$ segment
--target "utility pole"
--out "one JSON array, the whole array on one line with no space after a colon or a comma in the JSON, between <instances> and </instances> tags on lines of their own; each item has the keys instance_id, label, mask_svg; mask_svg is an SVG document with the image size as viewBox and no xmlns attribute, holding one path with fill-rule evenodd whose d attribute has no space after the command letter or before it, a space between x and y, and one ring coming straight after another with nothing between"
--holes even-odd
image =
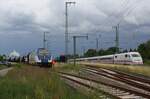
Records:
<instances>
[{"instance_id":1,"label":"utility pole","mask_svg":"<svg viewBox=\"0 0 150 99\"><path fill-rule=\"evenodd\" d=\"M46 40L47 42L46 37L46 33L50 33L48 32L44 32L43 39L43 48L46 48Z\"/></svg>"},{"instance_id":2,"label":"utility pole","mask_svg":"<svg viewBox=\"0 0 150 99\"><path fill-rule=\"evenodd\" d=\"M83 50L82 48L83 52L83 57L86 51L85 46L82 46Z\"/></svg>"},{"instance_id":3,"label":"utility pole","mask_svg":"<svg viewBox=\"0 0 150 99\"><path fill-rule=\"evenodd\" d=\"M74 67L76 64L76 39L79 38L87 38L88 40L88 35L86 36L73 36L73 46L74 52L73 50L74 54Z\"/></svg>"},{"instance_id":4,"label":"utility pole","mask_svg":"<svg viewBox=\"0 0 150 99\"><path fill-rule=\"evenodd\" d=\"M73 37L73 46L74 52L73 50L74 54L74 67L76 64L76 38L78 37L74 36Z\"/></svg>"},{"instance_id":5,"label":"utility pole","mask_svg":"<svg viewBox=\"0 0 150 99\"><path fill-rule=\"evenodd\" d=\"M43 43L43 48L46 48L46 37L45 36L46 32L44 32Z\"/></svg>"},{"instance_id":6,"label":"utility pole","mask_svg":"<svg viewBox=\"0 0 150 99\"><path fill-rule=\"evenodd\" d=\"M75 2L65 2L65 54L67 58L68 52L68 41L69 43L68 36L68 5L75 4Z\"/></svg>"},{"instance_id":7,"label":"utility pole","mask_svg":"<svg viewBox=\"0 0 150 99\"><path fill-rule=\"evenodd\" d=\"M99 43L98 45L99 41L97 37L96 39L96 49L98 52L98 48L99 46L98 47Z\"/></svg>"},{"instance_id":8,"label":"utility pole","mask_svg":"<svg viewBox=\"0 0 150 99\"><path fill-rule=\"evenodd\" d=\"M96 49L98 52L99 48L99 39L101 36L100 34L99 37L96 38Z\"/></svg>"},{"instance_id":9,"label":"utility pole","mask_svg":"<svg viewBox=\"0 0 150 99\"><path fill-rule=\"evenodd\" d=\"M119 53L119 23L118 25L113 27L114 28L115 28L116 33L116 37L115 41L116 45L115 44L116 48L116 53Z\"/></svg>"}]
</instances>

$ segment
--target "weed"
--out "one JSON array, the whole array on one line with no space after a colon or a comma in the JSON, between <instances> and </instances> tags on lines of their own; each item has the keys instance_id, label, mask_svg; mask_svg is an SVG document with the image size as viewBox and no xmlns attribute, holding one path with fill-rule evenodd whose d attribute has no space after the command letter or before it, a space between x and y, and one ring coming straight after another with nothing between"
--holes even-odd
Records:
<instances>
[{"instance_id":1,"label":"weed","mask_svg":"<svg viewBox=\"0 0 150 99\"><path fill-rule=\"evenodd\" d=\"M15 67L20 68L22 67L22 65L17 63L16 65L15 63Z\"/></svg>"},{"instance_id":2,"label":"weed","mask_svg":"<svg viewBox=\"0 0 150 99\"><path fill-rule=\"evenodd\" d=\"M89 99L88 96L82 94L73 89L68 86L59 78L58 74L53 71L46 68L43 68L31 66L18 66L20 69L15 68L8 73L5 77L1 78L0 83L0 99ZM91 97L90 99L92 99Z\"/></svg>"}]
</instances>

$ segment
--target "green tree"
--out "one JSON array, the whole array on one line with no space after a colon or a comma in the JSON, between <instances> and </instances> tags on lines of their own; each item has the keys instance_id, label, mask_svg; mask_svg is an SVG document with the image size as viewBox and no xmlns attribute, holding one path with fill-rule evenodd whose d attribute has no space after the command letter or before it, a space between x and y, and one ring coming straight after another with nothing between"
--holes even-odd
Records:
<instances>
[{"instance_id":1,"label":"green tree","mask_svg":"<svg viewBox=\"0 0 150 99\"><path fill-rule=\"evenodd\" d=\"M129 52L133 52L134 51L130 48Z\"/></svg>"},{"instance_id":2,"label":"green tree","mask_svg":"<svg viewBox=\"0 0 150 99\"><path fill-rule=\"evenodd\" d=\"M121 52L123 53L128 52L128 50L126 49Z\"/></svg>"},{"instance_id":3,"label":"green tree","mask_svg":"<svg viewBox=\"0 0 150 99\"><path fill-rule=\"evenodd\" d=\"M89 57L96 56L98 55L96 50L94 49L88 49L88 50L84 55L85 57Z\"/></svg>"},{"instance_id":4,"label":"green tree","mask_svg":"<svg viewBox=\"0 0 150 99\"><path fill-rule=\"evenodd\" d=\"M138 46L138 50L144 59L148 59L149 61L150 57L150 40L145 43L143 43Z\"/></svg>"},{"instance_id":5,"label":"green tree","mask_svg":"<svg viewBox=\"0 0 150 99\"><path fill-rule=\"evenodd\" d=\"M0 55L0 61L3 61L3 57L4 56Z\"/></svg>"},{"instance_id":6,"label":"green tree","mask_svg":"<svg viewBox=\"0 0 150 99\"><path fill-rule=\"evenodd\" d=\"M116 53L116 49L118 48L115 47L111 47L107 49L107 54L110 55L111 54L115 54Z\"/></svg>"},{"instance_id":7,"label":"green tree","mask_svg":"<svg viewBox=\"0 0 150 99\"><path fill-rule=\"evenodd\" d=\"M111 47L105 50L103 49L101 49L98 51L98 55L102 56L103 55L107 55L114 54L116 51L116 47Z\"/></svg>"},{"instance_id":8,"label":"green tree","mask_svg":"<svg viewBox=\"0 0 150 99\"><path fill-rule=\"evenodd\" d=\"M98 55L101 56L102 56L107 54L107 51L103 49L101 49L98 51Z\"/></svg>"}]
</instances>

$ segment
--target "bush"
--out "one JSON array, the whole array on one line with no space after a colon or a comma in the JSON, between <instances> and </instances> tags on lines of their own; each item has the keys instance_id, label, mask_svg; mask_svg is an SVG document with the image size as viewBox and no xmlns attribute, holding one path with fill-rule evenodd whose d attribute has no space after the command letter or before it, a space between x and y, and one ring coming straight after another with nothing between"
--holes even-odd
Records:
<instances>
[{"instance_id":1,"label":"bush","mask_svg":"<svg viewBox=\"0 0 150 99\"><path fill-rule=\"evenodd\" d=\"M21 64L17 64L15 65L17 68L21 68L23 66Z\"/></svg>"}]
</instances>

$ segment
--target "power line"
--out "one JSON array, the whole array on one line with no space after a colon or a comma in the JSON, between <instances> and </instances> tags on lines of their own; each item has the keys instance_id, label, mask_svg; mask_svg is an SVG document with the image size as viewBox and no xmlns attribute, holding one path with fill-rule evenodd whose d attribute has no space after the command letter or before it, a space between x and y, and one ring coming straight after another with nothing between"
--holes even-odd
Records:
<instances>
[{"instance_id":1,"label":"power line","mask_svg":"<svg viewBox=\"0 0 150 99\"><path fill-rule=\"evenodd\" d=\"M119 22L116 26L112 27L115 28L115 31L116 31L116 39L115 39L115 42L116 42L116 53L119 53L119 26L123 19L123 18L125 16L126 13L128 14L126 16L128 16L133 11L133 9L135 9L134 5L133 7L129 7L129 8L127 8L127 11L124 11L124 13L122 14L122 17L121 20ZM137 0L136 0L137 1ZM137 3L137 2L136 3ZM121 16L120 17L121 17Z\"/></svg>"},{"instance_id":2,"label":"power line","mask_svg":"<svg viewBox=\"0 0 150 99\"><path fill-rule=\"evenodd\" d=\"M121 5L122 9L121 8L119 12L116 16L116 18L119 18L123 16L124 15L124 11L125 12L129 9L130 5L129 4L129 0L124 0L127 2L125 2Z\"/></svg>"},{"instance_id":3,"label":"power line","mask_svg":"<svg viewBox=\"0 0 150 99\"><path fill-rule=\"evenodd\" d=\"M134 2L134 6L130 6L128 9L125 9L127 10L123 12L125 13L121 14L123 15L119 17L122 17L118 23L119 24L123 21L124 17L126 17L130 14L131 14L133 10L135 10L137 6L135 4L138 2ZM137 1L139 0L135 0Z\"/></svg>"},{"instance_id":4,"label":"power line","mask_svg":"<svg viewBox=\"0 0 150 99\"><path fill-rule=\"evenodd\" d=\"M111 24L114 22L110 22L113 20L109 20L114 16L116 17L116 13L112 12L110 13L112 14L108 15L110 16L105 19L107 21L104 23L108 24L106 23ZM126 5L127 6L129 2L129 0L124 0L122 4L121 3L122 6L120 7L124 7L120 9L119 13L120 11L120 14L122 10L121 9L125 9Z\"/></svg>"},{"instance_id":5,"label":"power line","mask_svg":"<svg viewBox=\"0 0 150 99\"><path fill-rule=\"evenodd\" d=\"M132 6L134 3L135 4L136 1L139 1L137 0L133 3L133 4L129 4L129 0L125 0L122 4L121 8L122 7L121 9L123 10L120 10L118 14L117 15L113 13L110 15L108 16L110 17L106 17L110 19L107 19L109 20L104 23L108 23L107 22L110 24L114 23L110 21L109 21L113 15L115 17L117 18L122 18L121 19L118 23L119 25L123 19L123 17L124 17L126 13L130 12L131 13L133 11L129 11L133 9ZM117 16L118 16L119 17L117 17Z\"/></svg>"}]
</instances>

